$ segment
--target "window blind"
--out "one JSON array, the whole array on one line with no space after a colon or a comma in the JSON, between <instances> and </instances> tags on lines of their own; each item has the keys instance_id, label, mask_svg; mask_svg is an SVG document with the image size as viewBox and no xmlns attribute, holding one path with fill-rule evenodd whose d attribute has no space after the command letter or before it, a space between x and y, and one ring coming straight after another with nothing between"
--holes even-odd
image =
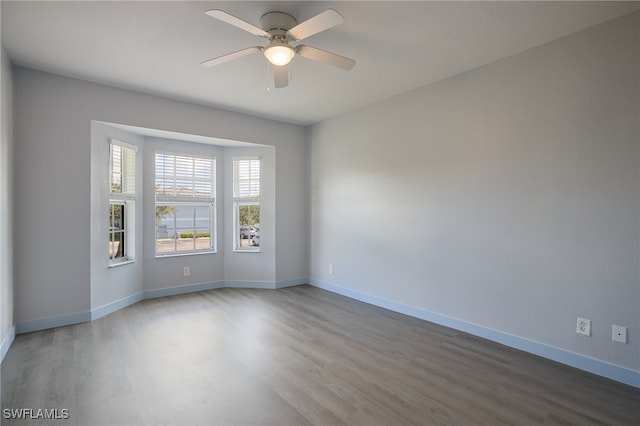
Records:
<instances>
[{"instance_id":1,"label":"window blind","mask_svg":"<svg viewBox=\"0 0 640 426\"><path fill-rule=\"evenodd\" d=\"M118 141L112 140L109 145L109 183L112 196L121 196L117 198L126 198L135 196L136 188L136 149Z\"/></svg>"},{"instance_id":2,"label":"window blind","mask_svg":"<svg viewBox=\"0 0 640 426\"><path fill-rule=\"evenodd\" d=\"M233 195L235 200L252 200L259 199L260 195L260 158L242 158L240 159L234 159L233 164L234 177L233 182L234 182Z\"/></svg>"},{"instance_id":3,"label":"window blind","mask_svg":"<svg viewBox=\"0 0 640 426\"><path fill-rule=\"evenodd\" d=\"M155 174L156 200L168 202L173 201L210 201L215 199L215 158L196 157L157 152L155 156Z\"/></svg>"}]
</instances>

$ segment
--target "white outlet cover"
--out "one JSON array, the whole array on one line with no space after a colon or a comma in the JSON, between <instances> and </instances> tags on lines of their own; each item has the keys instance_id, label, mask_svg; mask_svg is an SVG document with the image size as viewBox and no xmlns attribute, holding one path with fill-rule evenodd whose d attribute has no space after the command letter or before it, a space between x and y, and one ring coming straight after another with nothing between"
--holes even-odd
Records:
<instances>
[{"instance_id":1,"label":"white outlet cover","mask_svg":"<svg viewBox=\"0 0 640 426\"><path fill-rule=\"evenodd\" d=\"M616 325L612 325L612 340L618 342L623 343L627 343L627 328L623 326Z\"/></svg>"},{"instance_id":2,"label":"white outlet cover","mask_svg":"<svg viewBox=\"0 0 640 426\"><path fill-rule=\"evenodd\" d=\"M590 336L591 332L591 320L578 317L577 319L576 332L576 333L588 336Z\"/></svg>"}]
</instances>

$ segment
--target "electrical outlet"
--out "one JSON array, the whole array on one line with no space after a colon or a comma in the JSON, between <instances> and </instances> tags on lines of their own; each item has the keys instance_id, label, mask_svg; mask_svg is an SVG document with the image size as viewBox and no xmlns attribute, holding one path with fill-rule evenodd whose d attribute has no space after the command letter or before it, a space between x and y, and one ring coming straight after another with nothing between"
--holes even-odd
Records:
<instances>
[{"instance_id":1,"label":"electrical outlet","mask_svg":"<svg viewBox=\"0 0 640 426\"><path fill-rule=\"evenodd\" d=\"M612 340L617 342L626 343L627 343L627 328L623 326L616 325L612 325Z\"/></svg>"},{"instance_id":2,"label":"electrical outlet","mask_svg":"<svg viewBox=\"0 0 640 426\"><path fill-rule=\"evenodd\" d=\"M186 277L190 276L190 267L184 267L183 271L183 275Z\"/></svg>"},{"instance_id":3,"label":"electrical outlet","mask_svg":"<svg viewBox=\"0 0 640 426\"><path fill-rule=\"evenodd\" d=\"M590 336L591 330L591 320L578 317L577 319L577 323L576 332L583 335Z\"/></svg>"},{"instance_id":4,"label":"electrical outlet","mask_svg":"<svg viewBox=\"0 0 640 426\"><path fill-rule=\"evenodd\" d=\"M329 264L328 269L329 274L333 274L334 272L334 268L333 264Z\"/></svg>"}]
</instances>

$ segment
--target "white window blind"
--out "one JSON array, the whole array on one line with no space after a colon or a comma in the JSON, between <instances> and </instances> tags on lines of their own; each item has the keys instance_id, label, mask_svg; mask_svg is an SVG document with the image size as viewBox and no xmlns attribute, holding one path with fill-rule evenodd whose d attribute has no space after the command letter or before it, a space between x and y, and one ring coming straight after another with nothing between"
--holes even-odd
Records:
<instances>
[{"instance_id":1,"label":"white window blind","mask_svg":"<svg viewBox=\"0 0 640 426\"><path fill-rule=\"evenodd\" d=\"M234 198L238 200L243 199L259 199L260 195L260 158L242 158L240 159L234 159L233 165L234 173L234 186L233 190L234 194Z\"/></svg>"},{"instance_id":2,"label":"white window blind","mask_svg":"<svg viewBox=\"0 0 640 426\"><path fill-rule=\"evenodd\" d=\"M156 201L211 201L215 199L215 158L197 157L164 153L156 153L155 160Z\"/></svg>"},{"instance_id":3,"label":"white window blind","mask_svg":"<svg viewBox=\"0 0 640 426\"><path fill-rule=\"evenodd\" d=\"M118 194L126 196L134 196L136 187L136 148L130 147L119 141L112 140L109 145L110 149L109 158L109 175L110 191L112 195Z\"/></svg>"}]
</instances>

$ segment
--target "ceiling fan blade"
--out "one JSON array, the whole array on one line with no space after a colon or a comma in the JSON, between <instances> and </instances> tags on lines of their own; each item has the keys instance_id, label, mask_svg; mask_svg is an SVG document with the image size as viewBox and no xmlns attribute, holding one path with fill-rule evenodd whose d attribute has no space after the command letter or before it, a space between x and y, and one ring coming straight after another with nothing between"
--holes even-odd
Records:
<instances>
[{"instance_id":1,"label":"ceiling fan blade","mask_svg":"<svg viewBox=\"0 0 640 426\"><path fill-rule=\"evenodd\" d=\"M355 60L341 56L337 54L312 47L304 45L298 45L295 49L296 53L301 56L345 70L351 70L355 65Z\"/></svg>"},{"instance_id":2,"label":"ceiling fan blade","mask_svg":"<svg viewBox=\"0 0 640 426\"><path fill-rule=\"evenodd\" d=\"M202 67L211 67L243 57L263 50L263 48L259 46L254 46L224 55L201 63Z\"/></svg>"},{"instance_id":3,"label":"ceiling fan blade","mask_svg":"<svg viewBox=\"0 0 640 426\"><path fill-rule=\"evenodd\" d=\"M288 86L289 76L288 68L288 64L281 66L273 66L274 78L274 88L282 88Z\"/></svg>"},{"instance_id":4,"label":"ceiling fan blade","mask_svg":"<svg viewBox=\"0 0 640 426\"><path fill-rule=\"evenodd\" d=\"M286 32L295 42L301 40L345 22L343 18L339 13L332 9L328 9L299 24Z\"/></svg>"},{"instance_id":5,"label":"ceiling fan blade","mask_svg":"<svg viewBox=\"0 0 640 426\"><path fill-rule=\"evenodd\" d=\"M207 15L244 30L250 33L260 37L269 38L269 34L265 31L258 27L241 19L221 10L215 9L204 11Z\"/></svg>"}]
</instances>

